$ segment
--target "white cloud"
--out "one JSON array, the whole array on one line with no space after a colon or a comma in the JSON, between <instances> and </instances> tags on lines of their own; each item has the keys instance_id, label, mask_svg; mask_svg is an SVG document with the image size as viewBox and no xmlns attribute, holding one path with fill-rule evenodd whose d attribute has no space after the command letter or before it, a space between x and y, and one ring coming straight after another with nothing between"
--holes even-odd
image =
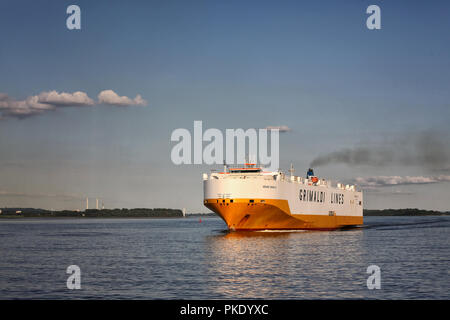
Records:
<instances>
[{"instance_id":1,"label":"white cloud","mask_svg":"<svg viewBox=\"0 0 450 320\"><path fill-rule=\"evenodd\" d=\"M0 96L0 111L2 112L2 116L7 117L19 117L17 118L25 117L41 113L45 111L52 110L56 107L55 106L39 102L39 96L31 96L24 100L15 100L11 98L6 94L2 93Z\"/></svg>"},{"instance_id":2,"label":"white cloud","mask_svg":"<svg viewBox=\"0 0 450 320\"><path fill-rule=\"evenodd\" d=\"M438 176L431 176L427 177L423 176L383 176L361 177L355 178L353 182L363 187L381 187L401 185L422 184L430 184L444 182L450 182L450 175L440 175Z\"/></svg>"},{"instance_id":3,"label":"white cloud","mask_svg":"<svg viewBox=\"0 0 450 320\"><path fill-rule=\"evenodd\" d=\"M264 129L270 130L274 129L278 129L280 133L281 132L287 132L292 130L287 126L283 125L280 126L268 126Z\"/></svg>"},{"instance_id":4,"label":"white cloud","mask_svg":"<svg viewBox=\"0 0 450 320\"><path fill-rule=\"evenodd\" d=\"M50 91L48 92L43 92L39 94L39 102L48 104L56 106L85 106L94 105L94 100L88 97L86 93L79 91L72 93L67 93L65 92L59 93L56 91Z\"/></svg>"},{"instance_id":5,"label":"white cloud","mask_svg":"<svg viewBox=\"0 0 450 320\"><path fill-rule=\"evenodd\" d=\"M84 92L78 91L72 93L62 92L60 93L54 90L52 91L41 92L40 94L31 96L23 100L16 100L10 97L5 93L0 93L0 120L10 117L23 118L39 114L62 107L72 107L93 106L97 103ZM125 96L120 97L113 90L104 90L98 95L99 103L121 106L141 105L142 106L148 103L138 94L133 100Z\"/></svg>"},{"instance_id":6,"label":"white cloud","mask_svg":"<svg viewBox=\"0 0 450 320\"><path fill-rule=\"evenodd\" d=\"M119 106L127 106L136 105L143 106L147 105L147 101L142 98L139 94L133 99L130 98L125 96L120 96L112 90L104 90L99 93L98 98L99 103L104 104Z\"/></svg>"}]
</instances>

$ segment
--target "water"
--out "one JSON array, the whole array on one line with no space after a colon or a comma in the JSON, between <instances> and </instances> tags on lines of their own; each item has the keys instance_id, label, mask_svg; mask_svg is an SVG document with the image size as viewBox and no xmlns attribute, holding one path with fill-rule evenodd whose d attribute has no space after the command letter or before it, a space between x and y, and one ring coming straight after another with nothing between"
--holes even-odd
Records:
<instances>
[{"instance_id":1,"label":"water","mask_svg":"<svg viewBox=\"0 0 450 320\"><path fill-rule=\"evenodd\" d=\"M365 217L365 227L345 231L321 232L262 232L228 233L223 221L218 218L205 218L165 219L36 219L0 221L0 299L231 299L252 298L275 299L336 299L359 298L382 299L450 299L449 246L450 217ZM66 268L73 263L81 268L81 290L68 290ZM374 264L381 268L381 290L368 290L367 285L367 267Z\"/></svg>"}]
</instances>

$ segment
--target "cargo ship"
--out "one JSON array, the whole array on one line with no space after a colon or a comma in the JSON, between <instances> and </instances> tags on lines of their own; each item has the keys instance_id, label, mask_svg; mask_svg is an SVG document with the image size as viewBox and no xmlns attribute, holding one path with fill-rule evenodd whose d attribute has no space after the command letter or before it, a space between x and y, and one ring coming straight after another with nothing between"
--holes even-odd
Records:
<instances>
[{"instance_id":1,"label":"cargo ship","mask_svg":"<svg viewBox=\"0 0 450 320\"><path fill-rule=\"evenodd\" d=\"M248 163L234 168L224 166L223 172L203 173L204 205L217 214L224 220L230 230L331 230L363 224L363 196L362 191L358 191L354 185L347 185L332 182L314 175L314 169L308 169L305 177L295 176L292 165L288 175L281 171L266 171L261 167L253 163Z\"/></svg>"}]
</instances>

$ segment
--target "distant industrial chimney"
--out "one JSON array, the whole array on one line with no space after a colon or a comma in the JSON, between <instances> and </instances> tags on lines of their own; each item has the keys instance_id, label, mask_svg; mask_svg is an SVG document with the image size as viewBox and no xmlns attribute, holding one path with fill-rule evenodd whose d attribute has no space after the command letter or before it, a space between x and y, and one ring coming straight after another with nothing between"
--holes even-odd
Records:
<instances>
[{"instance_id":1,"label":"distant industrial chimney","mask_svg":"<svg viewBox=\"0 0 450 320\"><path fill-rule=\"evenodd\" d=\"M86 198L86 210L90 209L89 208L89 201L87 196Z\"/></svg>"},{"instance_id":2,"label":"distant industrial chimney","mask_svg":"<svg viewBox=\"0 0 450 320\"><path fill-rule=\"evenodd\" d=\"M100 209L99 208L99 201L97 197L96 199L96 210Z\"/></svg>"}]
</instances>

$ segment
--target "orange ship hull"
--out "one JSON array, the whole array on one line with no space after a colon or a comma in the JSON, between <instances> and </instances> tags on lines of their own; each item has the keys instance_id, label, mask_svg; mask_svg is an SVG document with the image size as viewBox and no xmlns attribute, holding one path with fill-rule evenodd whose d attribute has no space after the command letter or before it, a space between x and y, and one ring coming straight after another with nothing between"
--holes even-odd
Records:
<instances>
[{"instance_id":1,"label":"orange ship hull","mask_svg":"<svg viewBox=\"0 0 450 320\"><path fill-rule=\"evenodd\" d=\"M285 230L289 229L318 230L333 230L344 227L363 224L363 216L357 216L316 215L292 214L287 200L263 199L204 199L204 205L217 214L224 220L230 230Z\"/></svg>"}]
</instances>

